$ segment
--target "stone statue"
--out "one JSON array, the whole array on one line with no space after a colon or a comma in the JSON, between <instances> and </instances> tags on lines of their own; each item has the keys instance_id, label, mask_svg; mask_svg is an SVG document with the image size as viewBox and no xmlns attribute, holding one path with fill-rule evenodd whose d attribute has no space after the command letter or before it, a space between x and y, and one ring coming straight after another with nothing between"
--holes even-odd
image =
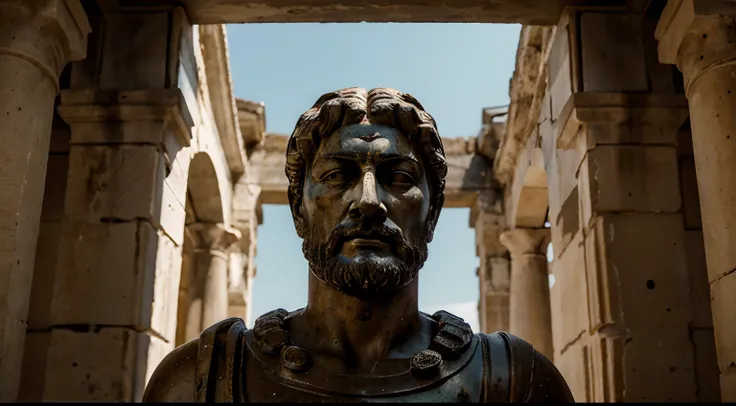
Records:
<instances>
[{"instance_id":1,"label":"stone statue","mask_svg":"<svg viewBox=\"0 0 736 406\"><path fill-rule=\"evenodd\" d=\"M310 270L307 307L291 312L279 308L259 317L250 331L239 318L227 319L205 330L198 339L178 347L159 364L146 389L143 401L250 402L383 402L387 401L472 402L573 402L573 398L562 376L549 360L524 341L507 333L473 334L467 322L442 310L430 316L418 311L418 273L428 256L427 249L443 204L447 164L435 121L414 97L393 90L349 88L324 95L298 121L287 148L288 197L297 234L303 238L303 251Z\"/></svg>"}]
</instances>

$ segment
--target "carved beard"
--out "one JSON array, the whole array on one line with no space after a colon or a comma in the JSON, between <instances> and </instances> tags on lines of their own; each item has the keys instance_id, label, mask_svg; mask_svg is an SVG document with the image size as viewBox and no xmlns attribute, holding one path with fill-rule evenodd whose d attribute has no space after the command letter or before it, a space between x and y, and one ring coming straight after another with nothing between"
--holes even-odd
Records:
<instances>
[{"instance_id":1,"label":"carved beard","mask_svg":"<svg viewBox=\"0 0 736 406\"><path fill-rule=\"evenodd\" d=\"M339 290L354 296L368 296L395 291L405 286L415 278L428 256L427 241L422 239L413 243L406 240L398 230L385 227L367 229L358 227L348 228L340 223L327 238L315 227L306 227L306 234L303 241L303 252L310 265L311 272L319 279ZM348 238L367 233L379 238L390 246L393 254L389 256L382 256L367 250L352 258L345 258L340 253L341 246ZM429 235L426 231L423 236Z\"/></svg>"}]
</instances>

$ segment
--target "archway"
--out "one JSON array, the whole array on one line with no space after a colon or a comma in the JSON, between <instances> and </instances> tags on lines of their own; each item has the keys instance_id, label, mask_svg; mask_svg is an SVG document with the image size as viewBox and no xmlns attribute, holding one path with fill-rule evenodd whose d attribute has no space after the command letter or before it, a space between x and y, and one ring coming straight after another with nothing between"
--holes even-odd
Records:
<instances>
[{"instance_id":1,"label":"archway","mask_svg":"<svg viewBox=\"0 0 736 406\"><path fill-rule=\"evenodd\" d=\"M178 296L177 325L175 345L178 346L197 337L205 327L204 319L209 307L218 305L213 301L207 304L207 294L208 276L216 277L211 282L227 285L227 258L219 257L215 254L217 264L221 269L224 261L224 275L208 275L208 269L213 259L213 250L205 246L212 239L212 235L224 221L222 199L218 185L216 170L209 154L205 152L199 152L194 155L189 167L185 209L186 214L184 240L182 254L181 276ZM220 313L216 308L213 312Z\"/></svg>"}]
</instances>

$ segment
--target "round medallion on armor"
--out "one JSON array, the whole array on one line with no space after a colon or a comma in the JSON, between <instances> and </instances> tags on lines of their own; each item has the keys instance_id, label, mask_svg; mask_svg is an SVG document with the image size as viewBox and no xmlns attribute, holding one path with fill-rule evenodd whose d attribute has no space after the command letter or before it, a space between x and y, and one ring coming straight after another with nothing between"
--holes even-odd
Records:
<instances>
[{"instance_id":1,"label":"round medallion on armor","mask_svg":"<svg viewBox=\"0 0 736 406\"><path fill-rule=\"evenodd\" d=\"M424 350L413 355L410 361L411 370L414 375L420 378L428 378L439 373L442 363L442 358L440 354L431 350Z\"/></svg>"},{"instance_id":2,"label":"round medallion on armor","mask_svg":"<svg viewBox=\"0 0 736 406\"><path fill-rule=\"evenodd\" d=\"M283 347L281 351L281 363L284 367L296 372L302 372L308 369L310 365L310 355L306 350L300 347L291 345Z\"/></svg>"}]
</instances>

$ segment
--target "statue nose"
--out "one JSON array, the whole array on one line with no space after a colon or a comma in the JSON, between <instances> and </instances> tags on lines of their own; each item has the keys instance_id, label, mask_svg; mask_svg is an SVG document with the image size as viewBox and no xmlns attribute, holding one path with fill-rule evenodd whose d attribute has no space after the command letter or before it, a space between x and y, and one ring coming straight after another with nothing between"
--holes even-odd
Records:
<instances>
[{"instance_id":1,"label":"statue nose","mask_svg":"<svg viewBox=\"0 0 736 406\"><path fill-rule=\"evenodd\" d=\"M360 197L358 201L353 203L349 213L351 217L358 220L363 220L369 218L374 218L375 222L379 224L383 223L387 215L387 210L381 199L380 193L382 192L373 172L366 172L363 177L362 182L362 188L360 192Z\"/></svg>"}]
</instances>

